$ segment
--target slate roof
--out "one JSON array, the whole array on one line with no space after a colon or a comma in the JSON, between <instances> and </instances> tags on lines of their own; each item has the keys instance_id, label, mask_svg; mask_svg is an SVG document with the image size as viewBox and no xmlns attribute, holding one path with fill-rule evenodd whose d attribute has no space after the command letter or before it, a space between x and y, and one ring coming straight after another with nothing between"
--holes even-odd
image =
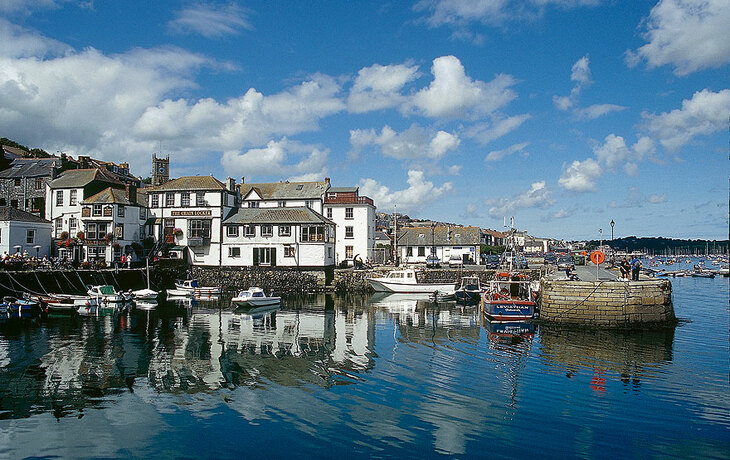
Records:
<instances>
[{"instance_id":1,"label":"slate roof","mask_svg":"<svg viewBox=\"0 0 730 460\"><path fill-rule=\"evenodd\" d=\"M169 181L158 186L150 187L145 187L145 191L194 191L227 190L224 184L212 176L184 176Z\"/></svg>"},{"instance_id":2,"label":"slate roof","mask_svg":"<svg viewBox=\"0 0 730 460\"><path fill-rule=\"evenodd\" d=\"M109 176L99 169L75 169L65 171L58 176L57 178L50 182L50 187L53 189L68 188L78 188L83 187L94 181L106 182L123 188L123 183Z\"/></svg>"},{"instance_id":3,"label":"slate roof","mask_svg":"<svg viewBox=\"0 0 730 460\"><path fill-rule=\"evenodd\" d=\"M398 231L398 246L430 246L434 245L439 246L472 246L480 244L480 228L476 227L435 227L432 237L432 227L416 227L412 228L406 228Z\"/></svg>"},{"instance_id":4,"label":"slate roof","mask_svg":"<svg viewBox=\"0 0 730 460\"><path fill-rule=\"evenodd\" d=\"M49 176L51 175L51 171L54 166L60 166L61 160L57 158L29 159L17 158L13 160L8 169L0 171L0 178L36 177Z\"/></svg>"},{"instance_id":5,"label":"slate roof","mask_svg":"<svg viewBox=\"0 0 730 460\"><path fill-rule=\"evenodd\" d=\"M118 204L125 205L146 206L146 195L141 197L139 191L137 193L137 202L133 203L127 198L125 189L118 189L109 187L94 195L82 201L83 204Z\"/></svg>"},{"instance_id":6,"label":"slate roof","mask_svg":"<svg viewBox=\"0 0 730 460\"><path fill-rule=\"evenodd\" d=\"M329 193L356 193L360 190L359 189L358 187L331 187L326 191Z\"/></svg>"},{"instance_id":7,"label":"slate roof","mask_svg":"<svg viewBox=\"0 0 730 460\"><path fill-rule=\"evenodd\" d=\"M0 148L5 152L5 157L9 159L13 158L21 158L31 153L20 148L4 145L0 146Z\"/></svg>"},{"instance_id":8,"label":"slate roof","mask_svg":"<svg viewBox=\"0 0 730 460\"><path fill-rule=\"evenodd\" d=\"M303 207L294 207L290 208L235 208L224 220L223 225L236 224L323 224L335 224L333 222L309 208Z\"/></svg>"},{"instance_id":9,"label":"slate roof","mask_svg":"<svg viewBox=\"0 0 730 460\"><path fill-rule=\"evenodd\" d=\"M29 213L12 207L6 206L2 206L0 209L0 221L13 221L42 223L46 223L51 224L51 222L47 220Z\"/></svg>"},{"instance_id":10,"label":"slate roof","mask_svg":"<svg viewBox=\"0 0 730 460\"><path fill-rule=\"evenodd\" d=\"M246 195L253 189L265 200L294 199L319 199L327 190L329 183L325 181L319 182L289 182L267 183L261 183L239 184L241 196L245 199Z\"/></svg>"}]
</instances>

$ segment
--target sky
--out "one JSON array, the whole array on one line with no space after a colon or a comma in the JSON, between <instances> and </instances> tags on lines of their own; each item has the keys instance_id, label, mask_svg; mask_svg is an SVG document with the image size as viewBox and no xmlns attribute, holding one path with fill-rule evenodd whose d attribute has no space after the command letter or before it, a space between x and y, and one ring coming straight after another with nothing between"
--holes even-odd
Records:
<instances>
[{"instance_id":1,"label":"sky","mask_svg":"<svg viewBox=\"0 0 730 460\"><path fill-rule=\"evenodd\" d=\"M129 163L134 175L150 176L152 154L170 157L172 177L198 174L256 182L331 179L333 186L359 186L361 194L372 197L379 211L502 230L505 216L531 235L567 239L610 239L613 220L615 238L630 236L724 239L728 237L730 119L730 0L469 0L269 2L203 1L0 0L0 136L43 150Z\"/></svg>"}]
</instances>

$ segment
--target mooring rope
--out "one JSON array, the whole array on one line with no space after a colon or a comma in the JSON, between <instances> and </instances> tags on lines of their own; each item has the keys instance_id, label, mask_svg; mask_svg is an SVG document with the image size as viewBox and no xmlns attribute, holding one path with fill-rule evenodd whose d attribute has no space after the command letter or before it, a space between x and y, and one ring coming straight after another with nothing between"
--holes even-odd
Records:
<instances>
[{"instance_id":1,"label":"mooring rope","mask_svg":"<svg viewBox=\"0 0 730 460\"><path fill-rule=\"evenodd\" d=\"M565 314L570 312L574 309L580 306L592 296L604 282L605 281L599 281L599 282L596 286L583 300L564 312L557 313L554 317L559 317Z\"/></svg>"},{"instance_id":2,"label":"mooring rope","mask_svg":"<svg viewBox=\"0 0 730 460\"><path fill-rule=\"evenodd\" d=\"M36 271L33 271L34 274L38 283L38 284L42 290L43 290L44 294L48 295L48 293L43 286L38 276Z\"/></svg>"}]
</instances>

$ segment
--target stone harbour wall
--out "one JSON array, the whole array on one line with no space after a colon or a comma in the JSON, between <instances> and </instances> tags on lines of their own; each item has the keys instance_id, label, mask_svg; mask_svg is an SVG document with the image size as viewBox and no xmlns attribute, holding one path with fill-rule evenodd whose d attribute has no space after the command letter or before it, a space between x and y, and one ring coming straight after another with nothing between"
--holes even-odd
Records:
<instances>
[{"instance_id":1,"label":"stone harbour wall","mask_svg":"<svg viewBox=\"0 0 730 460\"><path fill-rule=\"evenodd\" d=\"M540 321L547 323L558 323L585 326L628 328L656 325L672 324L676 322L671 296L672 288L670 280L653 280L633 282L619 281L579 281L542 279L541 284L540 311Z\"/></svg>"},{"instance_id":2,"label":"stone harbour wall","mask_svg":"<svg viewBox=\"0 0 730 460\"><path fill-rule=\"evenodd\" d=\"M198 279L202 286L221 286L224 292L234 293L254 286L277 293L314 293L329 291L328 285L332 278L333 269L307 270L302 270L282 268L242 267L201 267L193 266L191 270L192 277Z\"/></svg>"}]
</instances>

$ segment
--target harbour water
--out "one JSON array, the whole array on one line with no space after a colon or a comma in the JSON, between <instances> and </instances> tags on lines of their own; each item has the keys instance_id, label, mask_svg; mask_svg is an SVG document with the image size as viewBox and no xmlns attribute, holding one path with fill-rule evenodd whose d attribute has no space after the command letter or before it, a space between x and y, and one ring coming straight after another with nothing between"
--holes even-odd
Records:
<instances>
[{"instance_id":1,"label":"harbour water","mask_svg":"<svg viewBox=\"0 0 730 460\"><path fill-rule=\"evenodd\" d=\"M672 280L675 311L681 322L674 328L650 331L593 331L529 325L493 325L482 320L477 307L439 305L405 295L349 297L287 297L278 310L248 314L234 311L226 300L165 302L152 311L136 310L98 317L52 318L33 324L7 324L0 328L0 457L11 458L31 456L92 457L315 457L578 457L587 458L674 457L730 458L730 399L728 395L728 278L680 278Z\"/></svg>"}]
</instances>

